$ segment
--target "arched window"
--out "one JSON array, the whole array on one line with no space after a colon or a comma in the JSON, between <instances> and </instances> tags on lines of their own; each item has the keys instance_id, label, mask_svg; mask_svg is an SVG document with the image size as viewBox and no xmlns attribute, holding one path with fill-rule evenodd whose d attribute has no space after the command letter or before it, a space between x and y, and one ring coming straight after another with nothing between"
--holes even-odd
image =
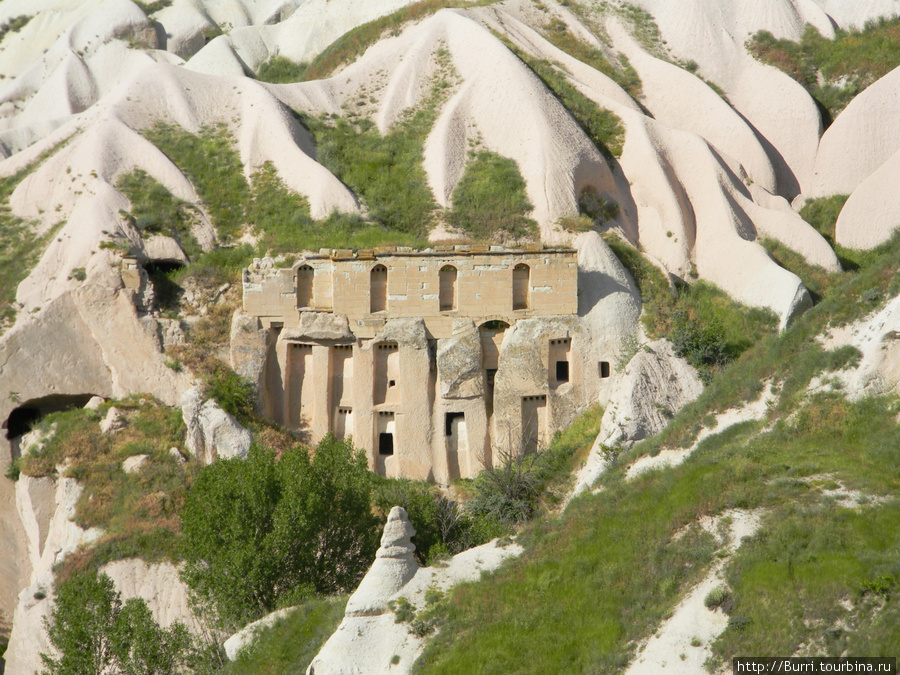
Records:
<instances>
[{"instance_id":1,"label":"arched window","mask_svg":"<svg viewBox=\"0 0 900 675\"><path fill-rule=\"evenodd\" d=\"M372 268L370 275L370 313L386 311L387 307L387 283L388 269L383 265L379 264Z\"/></svg>"},{"instance_id":2,"label":"arched window","mask_svg":"<svg viewBox=\"0 0 900 675\"><path fill-rule=\"evenodd\" d=\"M298 308L310 307L313 306L314 272L313 268L308 265L303 265L297 269L297 287L296 291L297 303Z\"/></svg>"},{"instance_id":3,"label":"arched window","mask_svg":"<svg viewBox=\"0 0 900 675\"><path fill-rule=\"evenodd\" d=\"M447 265L441 268L439 275L439 307L440 311L449 311L457 309L457 279L458 273L456 268L450 265Z\"/></svg>"},{"instance_id":4,"label":"arched window","mask_svg":"<svg viewBox=\"0 0 900 675\"><path fill-rule=\"evenodd\" d=\"M513 274L513 310L530 309L530 268L524 264L519 264L514 267Z\"/></svg>"}]
</instances>

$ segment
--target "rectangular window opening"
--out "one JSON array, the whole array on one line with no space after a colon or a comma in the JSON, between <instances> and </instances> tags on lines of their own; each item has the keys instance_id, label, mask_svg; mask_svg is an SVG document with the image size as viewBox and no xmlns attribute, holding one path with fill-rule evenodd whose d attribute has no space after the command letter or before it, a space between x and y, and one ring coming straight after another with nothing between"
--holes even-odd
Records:
<instances>
[{"instance_id":1,"label":"rectangular window opening","mask_svg":"<svg viewBox=\"0 0 900 675\"><path fill-rule=\"evenodd\" d=\"M449 412L445 414L445 436L452 436L453 421L459 419L464 419L464 413L460 412Z\"/></svg>"},{"instance_id":2,"label":"rectangular window opening","mask_svg":"<svg viewBox=\"0 0 900 675\"><path fill-rule=\"evenodd\" d=\"M381 432L379 435L379 442L378 446L379 450L379 455L386 456L390 456L394 454L394 450L393 433L387 432Z\"/></svg>"},{"instance_id":3,"label":"rectangular window opening","mask_svg":"<svg viewBox=\"0 0 900 675\"><path fill-rule=\"evenodd\" d=\"M600 377L603 378L610 378L610 363L606 361L602 361L599 363Z\"/></svg>"},{"instance_id":4,"label":"rectangular window opening","mask_svg":"<svg viewBox=\"0 0 900 675\"><path fill-rule=\"evenodd\" d=\"M565 383L569 381L569 365L568 361L557 361L555 369L556 370L555 374L557 383Z\"/></svg>"}]
</instances>

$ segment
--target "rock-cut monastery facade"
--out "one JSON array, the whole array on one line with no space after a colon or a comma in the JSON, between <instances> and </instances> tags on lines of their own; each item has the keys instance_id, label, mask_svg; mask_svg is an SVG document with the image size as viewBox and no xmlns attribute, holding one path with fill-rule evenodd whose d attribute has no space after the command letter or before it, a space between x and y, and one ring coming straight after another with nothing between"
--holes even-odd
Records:
<instances>
[{"instance_id":1,"label":"rock-cut monastery facade","mask_svg":"<svg viewBox=\"0 0 900 675\"><path fill-rule=\"evenodd\" d=\"M514 250L493 246L450 246L418 251L398 247L365 251L327 250L302 256L289 267L278 268L271 259L256 260L243 274L243 312L236 315L232 329L232 361L238 371L256 382L264 415L315 442L329 433L351 439L366 452L370 468L380 474L446 481L476 475L482 468L502 461L507 453L540 448L590 402L600 380L609 377L609 362L590 362L578 342L586 336L578 317L578 270L575 250L534 247Z\"/></svg>"}]
</instances>

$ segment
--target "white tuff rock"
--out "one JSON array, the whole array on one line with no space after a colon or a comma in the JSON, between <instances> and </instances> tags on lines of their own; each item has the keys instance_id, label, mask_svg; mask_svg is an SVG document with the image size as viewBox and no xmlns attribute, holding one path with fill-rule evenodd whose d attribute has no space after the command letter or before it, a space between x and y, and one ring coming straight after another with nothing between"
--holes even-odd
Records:
<instances>
[{"instance_id":1,"label":"white tuff rock","mask_svg":"<svg viewBox=\"0 0 900 675\"><path fill-rule=\"evenodd\" d=\"M502 547L497 540L456 555L443 567L418 567L412 555L415 547L408 539L415 533L404 509L395 506L390 514L375 562L348 603L345 617L336 631L326 643L307 670L307 675L393 675L408 673L424 647L424 640L410 633L407 624L396 622L394 612L388 611L390 601L403 598L418 610L425 606L425 593L431 589L445 591L457 583L476 580L485 571L494 570L507 560L522 554L522 546L512 543Z\"/></svg>"},{"instance_id":2,"label":"white tuff rock","mask_svg":"<svg viewBox=\"0 0 900 675\"><path fill-rule=\"evenodd\" d=\"M181 401L183 417L187 428L186 441L187 450L205 463L210 463L218 458L231 458L235 457L246 458L252 441L251 433L232 416L223 410L214 400L203 400L202 391L198 386L186 392Z\"/></svg>"}]
</instances>

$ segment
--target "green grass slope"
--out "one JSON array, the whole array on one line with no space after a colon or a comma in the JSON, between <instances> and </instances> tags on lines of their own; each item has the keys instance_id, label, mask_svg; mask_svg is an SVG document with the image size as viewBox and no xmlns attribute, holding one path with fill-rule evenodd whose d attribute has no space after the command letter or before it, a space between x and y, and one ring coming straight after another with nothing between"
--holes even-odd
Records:
<instances>
[{"instance_id":1,"label":"green grass slope","mask_svg":"<svg viewBox=\"0 0 900 675\"><path fill-rule=\"evenodd\" d=\"M839 276L818 304L782 335L767 334L713 379L699 400L682 411L664 432L625 453L600 481L601 491L578 498L560 517L546 516L523 531L524 556L489 578L454 589L442 607L445 624L418 663L417 673L573 673L620 672L633 657L638 644L652 635L693 583L707 572L717 553L715 542L697 527L697 519L734 508L763 510L763 526L726 565L726 576L733 595L728 626L713 645L715 667L737 654L895 655L900 647L897 588L900 572L900 428L897 424L898 400L889 396L849 403L839 391L806 397L806 385L817 372L852 366L859 354L851 348L826 353L812 338L826 329L861 317L900 292L896 269L900 237L861 260L857 269ZM755 397L769 378L781 389L765 420L745 423L708 438L681 466L625 479L626 466L638 456L665 448L689 447L711 413ZM846 491L858 493L854 498L840 497Z\"/></svg>"}]
</instances>

